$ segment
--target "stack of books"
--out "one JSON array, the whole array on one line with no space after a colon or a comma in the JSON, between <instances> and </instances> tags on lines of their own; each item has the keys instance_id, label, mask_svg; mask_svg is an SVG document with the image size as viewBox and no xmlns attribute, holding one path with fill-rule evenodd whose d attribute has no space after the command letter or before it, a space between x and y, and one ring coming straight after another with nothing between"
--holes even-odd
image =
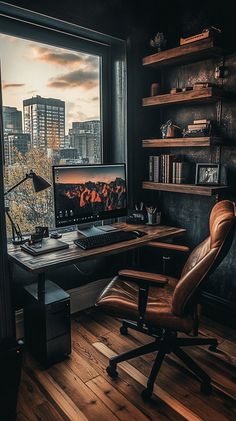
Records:
<instances>
[{"instance_id":1,"label":"stack of books","mask_svg":"<svg viewBox=\"0 0 236 421\"><path fill-rule=\"evenodd\" d=\"M196 90L207 88L217 86L209 82L196 82L195 84L194 82L193 89Z\"/></svg>"},{"instance_id":2,"label":"stack of books","mask_svg":"<svg viewBox=\"0 0 236 421\"><path fill-rule=\"evenodd\" d=\"M199 137L210 136L211 132L211 121L207 119L202 119L198 120L194 120L192 124L190 124L187 126L187 130L184 131L184 136L187 137Z\"/></svg>"},{"instance_id":3,"label":"stack of books","mask_svg":"<svg viewBox=\"0 0 236 421\"><path fill-rule=\"evenodd\" d=\"M157 183L175 183L182 184L190 182L191 172L191 164L186 162L179 162L177 156L170 154L161 154L163 155L149 156L149 181Z\"/></svg>"}]
</instances>

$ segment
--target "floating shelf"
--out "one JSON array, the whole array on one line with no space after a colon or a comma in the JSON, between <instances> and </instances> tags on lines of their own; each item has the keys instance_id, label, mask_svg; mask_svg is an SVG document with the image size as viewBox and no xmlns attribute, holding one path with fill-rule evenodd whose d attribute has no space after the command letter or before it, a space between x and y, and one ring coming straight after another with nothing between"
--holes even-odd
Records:
<instances>
[{"instance_id":1,"label":"floating shelf","mask_svg":"<svg viewBox=\"0 0 236 421\"><path fill-rule=\"evenodd\" d=\"M161 183L157 183L146 181L144 182L143 183L143 189L153 190L166 191L179 193L183 193L196 195L213 196L224 191L228 190L230 188L227 186L202 186L191 184L181 184Z\"/></svg>"},{"instance_id":2,"label":"floating shelf","mask_svg":"<svg viewBox=\"0 0 236 421\"><path fill-rule=\"evenodd\" d=\"M148 139L142 140L142 147L147 148L157 148L174 147L172 148L179 147L209 147L213 145L218 145L223 143L223 139L220 137L210 136L212 137L200 137L192 138L188 137L180 138L156 139Z\"/></svg>"},{"instance_id":3,"label":"floating shelf","mask_svg":"<svg viewBox=\"0 0 236 421\"><path fill-rule=\"evenodd\" d=\"M211 102L216 101L224 96L225 92L221 88L213 87L209 87L207 88L197 89L184 92L174 93L176 94L165 94L144 98L143 97L142 106L164 106L172 104L181 103L197 103L202 101L207 102Z\"/></svg>"},{"instance_id":4,"label":"floating shelf","mask_svg":"<svg viewBox=\"0 0 236 421\"><path fill-rule=\"evenodd\" d=\"M215 39L210 38L202 40L179 46L179 47L174 48L150 55L143 58L143 66L150 66L155 68L180 64L184 63L197 61L206 58L223 54L223 49L216 45Z\"/></svg>"}]
</instances>

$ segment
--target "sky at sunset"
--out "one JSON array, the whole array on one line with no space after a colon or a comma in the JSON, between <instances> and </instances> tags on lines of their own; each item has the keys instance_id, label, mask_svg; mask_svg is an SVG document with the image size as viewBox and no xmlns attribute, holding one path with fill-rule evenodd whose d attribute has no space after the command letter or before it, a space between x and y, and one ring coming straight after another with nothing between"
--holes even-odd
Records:
<instances>
[{"instance_id":1,"label":"sky at sunset","mask_svg":"<svg viewBox=\"0 0 236 421\"><path fill-rule=\"evenodd\" d=\"M66 135L71 125L72 121L83 121L95 119L100 119L99 80L99 57L52 46L6 35L0 34L0 49L3 101L3 105L15 107L22 112L23 108L23 100L38 95L48 98L55 98L65 101L66 125Z\"/></svg>"},{"instance_id":2,"label":"sky at sunset","mask_svg":"<svg viewBox=\"0 0 236 421\"><path fill-rule=\"evenodd\" d=\"M121 178L125 178L123 165L118 165L116 166L88 167L84 166L79 169L76 169L72 167L66 167L62 168L57 172L55 177L57 183L67 184L77 184L84 183L90 181L95 182L100 181L109 183L117 178L115 177Z\"/></svg>"}]
</instances>

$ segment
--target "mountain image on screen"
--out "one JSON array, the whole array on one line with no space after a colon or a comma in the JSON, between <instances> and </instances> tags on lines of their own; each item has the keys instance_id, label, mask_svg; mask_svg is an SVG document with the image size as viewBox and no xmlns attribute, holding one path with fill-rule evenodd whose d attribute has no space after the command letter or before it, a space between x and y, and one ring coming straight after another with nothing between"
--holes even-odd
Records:
<instances>
[{"instance_id":1,"label":"mountain image on screen","mask_svg":"<svg viewBox=\"0 0 236 421\"><path fill-rule=\"evenodd\" d=\"M117 177L114 180L109 182L99 181L94 182L90 181L78 184L57 184L56 192L58 207L61 211L72 210L74 215L78 213L85 213L83 214L102 212L111 211L124 208L126 207L126 187L124 179Z\"/></svg>"}]
</instances>

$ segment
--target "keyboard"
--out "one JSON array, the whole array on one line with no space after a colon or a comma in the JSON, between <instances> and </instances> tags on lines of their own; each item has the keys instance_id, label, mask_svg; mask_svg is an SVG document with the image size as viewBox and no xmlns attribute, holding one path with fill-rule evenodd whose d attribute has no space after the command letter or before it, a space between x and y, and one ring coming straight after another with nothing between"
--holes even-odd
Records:
<instances>
[{"instance_id":1,"label":"keyboard","mask_svg":"<svg viewBox=\"0 0 236 421\"><path fill-rule=\"evenodd\" d=\"M80 239L76 239L74 242L75 245L85 250L105 246L112 244L130 240L132 240L138 237L137 232L136 233L131 231L117 231L113 232L103 234L87 237L82 238Z\"/></svg>"}]
</instances>

